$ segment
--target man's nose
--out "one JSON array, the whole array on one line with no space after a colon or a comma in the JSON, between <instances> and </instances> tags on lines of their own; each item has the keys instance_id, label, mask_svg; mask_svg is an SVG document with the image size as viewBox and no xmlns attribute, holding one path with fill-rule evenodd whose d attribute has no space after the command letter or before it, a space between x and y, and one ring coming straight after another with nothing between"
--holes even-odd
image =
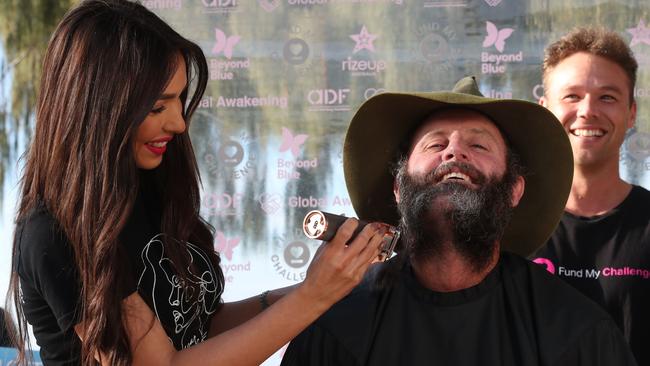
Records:
<instances>
[{"instance_id":1,"label":"man's nose","mask_svg":"<svg viewBox=\"0 0 650 366\"><path fill-rule=\"evenodd\" d=\"M448 145L443 152L443 158L442 156L443 161L468 161L468 154L466 149L458 139L450 139Z\"/></svg>"},{"instance_id":2,"label":"man's nose","mask_svg":"<svg viewBox=\"0 0 650 366\"><path fill-rule=\"evenodd\" d=\"M596 98L590 97L592 96L586 95L578 104L577 117L585 119L589 119L593 118L598 117L598 109L597 102Z\"/></svg>"}]
</instances>

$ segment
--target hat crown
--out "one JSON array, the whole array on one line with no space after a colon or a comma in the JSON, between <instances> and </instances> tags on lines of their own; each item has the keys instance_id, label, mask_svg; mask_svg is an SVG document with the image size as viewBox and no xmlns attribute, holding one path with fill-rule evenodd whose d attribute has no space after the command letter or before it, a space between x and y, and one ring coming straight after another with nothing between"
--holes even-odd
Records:
<instances>
[{"instance_id":1,"label":"hat crown","mask_svg":"<svg viewBox=\"0 0 650 366\"><path fill-rule=\"evenodd\" d=\"M475 76L467 76L458 81L453 88L451 92L458 93L467 94L481 97L485 97L480 91L477 84Z\"/></svg>"}]
</instances>

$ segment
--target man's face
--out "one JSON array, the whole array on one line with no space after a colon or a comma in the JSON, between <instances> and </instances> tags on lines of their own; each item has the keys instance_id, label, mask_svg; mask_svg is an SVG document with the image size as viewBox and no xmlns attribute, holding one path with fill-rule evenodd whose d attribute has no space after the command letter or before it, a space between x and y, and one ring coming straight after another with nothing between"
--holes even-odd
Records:
<instances>
[{"instance_id":1,"label":"man's face","mask_svg":"<svg viewBox=\"0 0 650 366\"><path fill-rule=\"evenodd\" d=\"M619 151L627 130L633 126L636 115L636 103L630 103L629 80L623 69L617 64L602 57L581 52L568 57L547 72L545 83L545 96L540 99L540 103L549 109L560 121L568 134L572 147L575 165L585 167L609 165L618 168Z\"/></svg>"},{"instance_id":2,"label":"man's face","mask_svg":"<svg viewBox=\"0 0 650 366\"><path fill-rule=\"evenodd\" d=\"M451 243L454 249L471 263L477 271L483 268L492 257L496 244L501 237L509 220L512 209L517 204L523 193L523 178L514 174L513 170L506 171L506 144L500 132L490 120L478 113L465 110L447 110L434 115L417 130L413 138L408 159L400 165L395 188L395 193L402 220L401 225L408 252L420 258L445 250L444 243Z\"/></svg>"}]
</instances>

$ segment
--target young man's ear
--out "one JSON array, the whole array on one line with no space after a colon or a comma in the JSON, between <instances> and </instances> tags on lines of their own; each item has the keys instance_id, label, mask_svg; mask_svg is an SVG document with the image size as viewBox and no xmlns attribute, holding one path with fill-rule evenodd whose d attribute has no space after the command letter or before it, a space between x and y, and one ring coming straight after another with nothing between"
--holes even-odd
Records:
<instances>
[{"instance_id":1,"label":"young man's ear","mask_svg":"<svg viewBox=\"0 0 650 366\"><path fill-rule=\"evenodd\" d=\"M538 103L539 104L545 107L547 107L547 102L545 96L543 96L539 98Z\"/></svg>"},{"instance_id":2,"label":"young man's ear","mask_svg":"<svg viewBox=\"0 0 650 366\"><path fill-rule=\"evenodd\" d=\"M512 190L511 203L511 207L516 207L519 203L524 193L525 189L525 179L521 176L517 176L515 184L513 186Z\"/></svg>"}]
</instances>

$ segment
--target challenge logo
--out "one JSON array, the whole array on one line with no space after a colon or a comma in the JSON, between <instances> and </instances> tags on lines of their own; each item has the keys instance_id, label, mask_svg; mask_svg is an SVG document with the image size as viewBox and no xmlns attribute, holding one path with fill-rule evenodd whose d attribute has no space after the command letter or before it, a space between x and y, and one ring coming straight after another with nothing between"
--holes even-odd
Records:
<instances>
[{"instance_id":1,"label":"challenge logo","mask_svg":"<svg viewBox=\"0 0 650 366\"><path fill-rule=\"evenodd\" d=\"M636 160L643 161L650 157L650 134L648 133L637 131L629 136L626 140L626 149L628 154Z\"/></svg>"},{"instance_id":2,"label":"challenge logo","mask_svg":"<svg viewBox=\"0 0 650 366\"><path fill-rule=\"evenodd\" d=\"M372 76L377 74L386 70L387 64L385 60L375 60L355 59L351 56L348 56L347 59L342 61L341 70L350 72L352 76ZM374 42L378 37L378 35L369 33L365 25L363 25L359 33L350 35L350 38L356 43L352 51L353 56L363 50L366 50L365 54L376 52Z\"/></svg>"},{"instance_id":3,"label":"challenge logo","mask_svg":"<svg viewBox=\"0 0 650 366\"><path fill-rule=\"evenodd\" d=\"M160 10L167 9L180 10L182 6L182 0L145 0L141 2L142 5L151 10Z\"/></svg>"},{"instance_id":4,"label":"challenge logo","mask_svg":"<svg viewBox=\"0 0 650 366\"><path fill-rule=\"evenodd\" d=\"M319 167L318 166L318 157L311 160L301 160L297 159L300 152L300 149L309 136L305 134L296 134L286 127L282 127L282 141L278 151L279 153L290 151L292 155L293 159L287 160L280 158L277 159L277 178L290 180L293 179L300 179L301 173L297 169L307 170Z\"/></svg>"},{"instance_id":5,"label":"challenge logo","mask_svg":"<svg viewBox=\"0 0 650 366\"><path fill-rule=\"evenodd\" d=\"M229 36L222 30L218 28L214 28L215 33L215 42L211 52L215 56L223 55L227 59L213 58L209 58L209 72L211 80L234 80L234 73L236 70L247 69L250 67L250 58L245 58L233 59L234 51L235 47L242 38L238 35L233 35Z\"/></svg>"},{"instance_id":6,"label":"challenge logo","mask_svg":"<svg viewBox=\"0 0 650 366\"><path fill-rule=\"evenodd\" d=\"M345 88L343 89L320 89L310 90L307 94L307 100L310 106L308 108L309 111L329 112L342 111L349 111L351 108L347 101L348 94L350 93L350 89Z\"/></svg>"},{"instance_id":7,"label":"challenge logo","mask_svg":"<svg viewBox=\"0 0 650 366\"><path fill-rule=\"evenodd\" d=\"M438 73L446 73L451 71L452 66L451 59L460 54L460 49L451 47L457 40L456 32L448 25L442 25L438 23L431 23L422 25L417 28L416 34L420 40L418 44L418 48L414 51L418 56L418 61L421 67L421 71L430 75L436 77Z\"/></svg>"},{"instance_id":8,"label":"challenge logo","mask_svg":"<svg viewBox=\"0 0 650 366\"><path fill-rule=\"evenodd\" d=\"M255 169L257 165L257 144L248 136L246 132L241 132L238 137L224 137L216 147L212 147L204 154L203 159L209 174L219 177L238 179L248 176L254 177L255 173Z\"/></svg>"},{"instance_id":9,"label":"challenge logo","mask_svg":"<svg viewBox=\"0 0 650 366\"><path fill-rule=\"evenodd\" d=\"M311 241L307 243L301 239L305 237L301 229L298 229L287 235L280 235L273 238L274 246L274 253L271 257L271 264L275 272L284 279L295 282L300 282L305 279L308 265L312 258L312 253L314 253L319 245L317 241Z\"/></svg>"},{"instance_id":10,"label":"challenge logo","mask_svg":"<svg viewBox=\"0 0 650 366\"><path fill-rule=\"evenodd\" d=\"M242 200L242 195L238 193L233 194L223 193L205 193L202 195L201 206L201 212L204 217L215 216L234 216L244 214L240 211Z\"/></svg>"},{"instance_id":11,"label":"challenge logo","mask_svg":"<svg viewBox=\"0 0 650 366\"><path fill-rule=\"evenodd\" d=\"M239 11L238 4L238 0L202 0L203 5L206 13L230 13Z\"/></svg>"},{"instance_id":12,"label":"challenge logo","mask_svg":"<svg viewBox=\"0 0 650 366\"><path fill-rule=\"evenodd\" d=\"M502 54L505 48L506 40L513 34L514 30L513 28L503 28L499 30L494 23L486 20L486 28L487 34L482 44L483 48L491 48L493 45L499 53L497 54L490 53L485 51L481 52L481 70L482 74L501 74L506 72L506 63L523 62L523 51L511 54Z\"/></svg>"},{"instance_id":13,"label":"challenge logo","mask_svg":"<svg viewBox=\"0 0 650 366\"><path fill-rule=\"evenodd\" d=\"M310 54L310 48L306 41L300 38L295 38L295 37L288 40L285 44L283 48L283 59L288 63L292 65L300 65L305 63Z\"/></svg>"}]
</instances>

